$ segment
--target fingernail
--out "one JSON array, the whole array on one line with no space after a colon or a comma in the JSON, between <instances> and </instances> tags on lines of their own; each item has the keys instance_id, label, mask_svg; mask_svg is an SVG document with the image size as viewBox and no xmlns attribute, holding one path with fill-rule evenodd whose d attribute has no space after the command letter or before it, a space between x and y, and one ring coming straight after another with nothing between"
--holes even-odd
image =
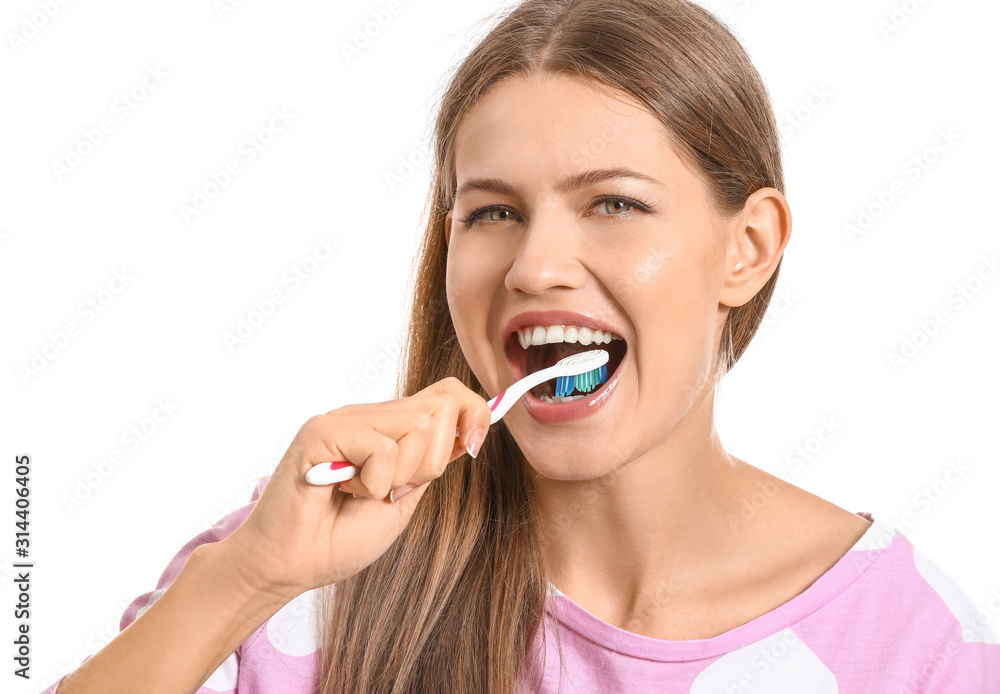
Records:
<instances>
[{"instance_id":1,"label":"fingernail","mask_svg":"<svg viewBox=\"0 0 1000 694\"><path fill-rule=\"evenodd\" d=\"M412 485L407 485L391 491L389 496L392 503L394 503L402 498L416 487Z\"/></svg>"},{"instance_id":2,"label":"fingernail","mask_svg":"<svg viewBox=\"0 0 1000 694\"><path fill-rule=\"evenodd\" d=\"M471 433L468 439L466 449L472 458L476 458L485 437L485 432L480 429L474 429Z\"/></svg>"},{"instance_id":3,"label":"fingernail","mask_svg":"<svg viewBox=\"0 0 1000 694\"><path fill-rule=\"evenodd\" d=\"M357 493L353 493L353 497L356 498L358 498L358 494Z\"/></svg>"}]
</instances>

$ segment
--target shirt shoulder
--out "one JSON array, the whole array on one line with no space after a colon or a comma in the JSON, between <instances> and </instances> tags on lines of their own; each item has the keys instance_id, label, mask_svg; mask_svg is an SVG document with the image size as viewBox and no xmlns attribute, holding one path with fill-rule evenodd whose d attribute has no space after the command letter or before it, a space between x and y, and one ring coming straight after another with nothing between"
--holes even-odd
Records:
<instances>
[{"instance_id":1,"label":"shirt shoulder","mask_svg":"<svg viewBox=\"0 0 1000 694\"><path fill-rule=\"evenodd\" d=\"M1000 647L990 631L977 622L970 601L943 569L915 548L906 536L869 514L862 514L872 525L841 559L800 594L771 611L714 638L682 641L659 640L624 631L595 617L550 585L544 652L548 663L543 676L544 692L625 691L664 694L711 694L728 691L808 692L816 694L843 692L909 691L927 694L1000 692ZM558 621L561 656L549 636Z\"/></svg>"},{"instance_id":2,"label":"shirt shoulder","mask_svg":"<svg viewBox=\"0 0 1000 694\"><path fill-rule=\"evenodd\" d=\"M831 671L841 691L871 691L888 685L923 692L1000 692L1000 646L995 631L951 575L894 527L875 518L870 529L833 569L847 577L841 591L791 628L794 633L823 666Z\"/></svg>"}]
</instances>

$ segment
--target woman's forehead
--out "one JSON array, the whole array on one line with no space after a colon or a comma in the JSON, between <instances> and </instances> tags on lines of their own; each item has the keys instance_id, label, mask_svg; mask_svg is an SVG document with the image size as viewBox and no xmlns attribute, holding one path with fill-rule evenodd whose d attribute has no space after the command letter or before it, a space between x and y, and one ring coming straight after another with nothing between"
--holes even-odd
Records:
<instances>
[{"instance_id":1,"label":"woman's forehead","mask_svg":"<svg viewBox=\"0 0 1000 694\"><path fill-rule=\"evenodd\" d=\"M673 148L661 122L645 108L614 97L604 90L596 90L585 80L557 74L553 77L509 79L494 87L463 119L457 131L455 145L456 170L461 184L463 178L532 172L541 174L550 169L562 178L566 172L600 168L625 167L642 170L655 177L649 170L669 165Z\"/></svg>"},{"instance_id":2,"label":"woman's forehead","mask_svg":"<svg viewBox=\"0 0 1000 694\"><path fill-rule=\"evenodd\" d=\"M624 95L597 88L592 83L571 75L546 75L509 78L492 87L463 118L458 130L458 139L488 129L494 137L500 131L519 129L564 131L570 134L594 129L618 132L649 126L659 121L649 111L636 101Z\"/></svg>"}]
</instances>

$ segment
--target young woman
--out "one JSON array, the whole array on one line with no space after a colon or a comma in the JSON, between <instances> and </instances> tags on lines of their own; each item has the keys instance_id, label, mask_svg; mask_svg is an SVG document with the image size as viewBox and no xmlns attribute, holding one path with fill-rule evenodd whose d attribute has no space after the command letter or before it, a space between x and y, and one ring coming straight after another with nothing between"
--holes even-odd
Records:
<instances>
[{"instance_id":1,"label":"young woman","mask_svg":"<svg viewBox=\"0 0 1000 694\"><path fill-rule=\"evenodd\" d=\"M961 623L926 577L930 568L905 537L867 514L853 514L726 453L713 426L713 406L720 379L743 354L769 303L791 230L776 124L764 85L736 38L706 10L682 0L527 0L502 20L459 66L439 110L429 221L416 264L412 314L398 400L339 408L306 421L271 477L262 479L250 504L192 540L169 564L156 589L132 603L119 637L48 691L75 692L546 692L1000 692L1000 648ZM551 401L551 383L538 387L491 428L487 401L522 377L572 352L599 347L610 352L607 383L571 401ZM304 475L315 463L346 459L361 467L358 477L334 487L311 487Z\"/></svg>"}]
</instances>

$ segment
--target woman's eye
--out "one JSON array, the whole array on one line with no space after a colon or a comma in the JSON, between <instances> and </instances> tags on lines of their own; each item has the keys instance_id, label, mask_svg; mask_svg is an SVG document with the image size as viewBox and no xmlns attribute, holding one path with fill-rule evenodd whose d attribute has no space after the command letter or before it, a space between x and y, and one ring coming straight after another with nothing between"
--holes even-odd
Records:
<instances>
[{"instance_id":1,"label":"woman's eye","mask_svg":"<svg viewBox=\"0 0 1000 694\"><path fill-rule=\"evenodd\" d=\"M463 219L459 218L458 221L468 226L472 226L478 223L485 218L485 222L493 223L507 221L511 219L512 213L510 210L498 207L482 208L471 213L467 218ZM498 218L491 217L494 213L505 216Z\"/></svg>"},{"instance_id":2,"label":"woman's eye","mask_svg":"<svg viewBox=\"0 0 1000 694\"><path fill-rule=\"evenodd\" d=\"M508 221L511 217L511 211L503 208L494 208L486 210L482 213L487 219L487 221L496 222Z\"/></svg>"},{"instance_id":3,"label":"woman's eye","mask_svg":"<svg viewBox=\"0 0 1000 694\"><path fill-rule=\"evenodd\" d=\"M609 198L602 201L605 211L608 211L612 216L616 216L627 208L633 208L634 206L625 200L618 198Z\"/></svg>"},{"instance_id":4,"label":"woman's eye","mask_svg":"<svg viewBox=\"0 0 1000 694\"><path fill-rule=\"evenodd\" d=\"M631 217L631 211L647 211L651 208L643 203L637 202L629 198L617 197L606 197L595 202L593 207L598 209L603 216L617 216L625 218ZM481 221L488 223L497 223L509 221L517 218L516 213L509 209L502 207L487 207L474 211L468 218L457 220L471 227Z\"/></svg>"}]
</instances>

